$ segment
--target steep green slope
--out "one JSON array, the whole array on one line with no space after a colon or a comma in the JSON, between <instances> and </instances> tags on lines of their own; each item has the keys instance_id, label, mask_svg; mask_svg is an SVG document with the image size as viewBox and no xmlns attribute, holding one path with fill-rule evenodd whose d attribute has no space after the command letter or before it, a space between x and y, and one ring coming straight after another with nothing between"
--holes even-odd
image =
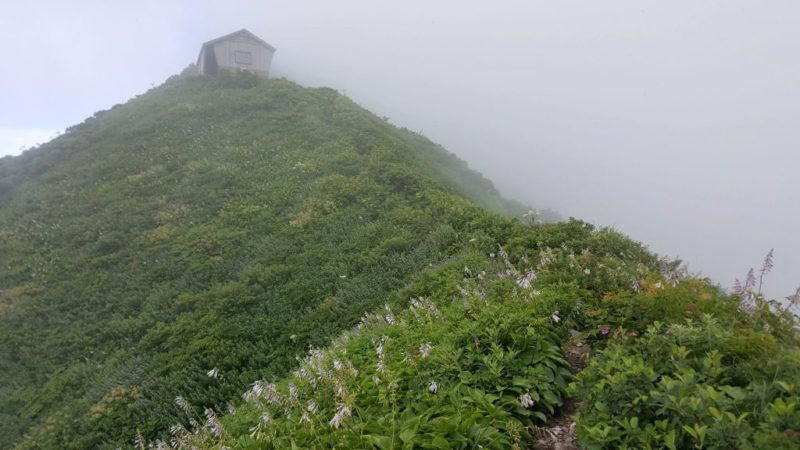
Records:
<instances>
[{"instance_id":1,"label":"steep green slope","mask_svg":"<svg viewBox=\"0 0 800 450\"><path fill-rule=\"evenodd\" d=\"M364 316L360 324L337 337L327 347L311 349L290 377L257 380L233 408L203 408L181 400L184 415L171 430L169 441L174 448L282 449L286 448L471 449L575 448L596 449L795 449L800 447L800 354L796 317L761 297L750 282L733 296L704 280L691 277L676 264L658 260L639 245L610 230L597 230L576 220L561 224L524 226L519 223L487 233L469 230L472 238L443 266L424 270L391 299L401 299ZM573 429L562 408L569 397L578 408ZM574 379L567 369L577 370L589 363Z\"/></svg>"},{"instance_id":2,"label":"steep green slope","mask_svg":"<svg viewBox=\"0 0 800 450\"><path fill-rule=\"evenodd\" d=\"M123 105L96 115L53 142L19 157L0 159L0 447L38 448L319 448L557 448L548 432L566 423L564 404L577 405L575 437L584 448L699 448L790 449L800 445L800 345L797 316L760 295L753 275L734 296L662 259L621 234L574 220L553 225L508 218L522 213L521 206L501 199L490 183L428 139L391 126L329 89L305 89L286 81L234 76L220 79L177 78ZM574 376L567 371L584 363L566 359L578 345L591 349L585 370Z\"/></svg>"},{"instance_id":3,"label":"steep green slope","mask_svg":"<svg viewBox=\"0 0 800 450\"><path fill-rule=\"evenodd\" d=\"M364 311L374 309L419 270L449 257L463 245L466 230L508 225L478 205L511 215L522 211L518 205L502 200L489 182L427 139L391 126L330 89L305 89L284 80L261 81L243 75L214 80L205 78L175 79L112 110L99 113L54 141L19 157L0 159L0 448L111 448L131 446L136 430L153 439L183 415L173 401L180 394L193 404L212 407L238 394L254 379L281 376L295 364L294 357L356 323ZM222 383L205 376L214 367L224 374Z\"/></svg>"}]
</instances>

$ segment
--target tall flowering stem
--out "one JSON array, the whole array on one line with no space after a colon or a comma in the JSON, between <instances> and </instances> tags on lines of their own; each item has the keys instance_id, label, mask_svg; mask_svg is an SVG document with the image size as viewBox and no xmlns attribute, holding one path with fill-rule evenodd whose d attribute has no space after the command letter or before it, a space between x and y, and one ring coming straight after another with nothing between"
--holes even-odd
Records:
<instances>
[{"instance_id":1,"label":"tall flowering stem","mask_svg":"<svg viewBox=\"0 0 800 450\"><path fill-rule=\"evenodd\" d=\"M786 306L784 310L785 312L789 312L800 304L800 287L798 287L793 295L786 297L787 302Z\"/></svg>"},{"instance_id":2,"label":"tall flowering stem","mask_svg":"<svg viewBox=\"0 0 800 450\"><path fill-rule=\"evenodd\" d=\"M760 273L758 284L758 293L760 294L762 291L763 278L771 271L774 266L773 262L774 248L773 247L767 254L764 260Z\"/></svg>"}]
</instances>

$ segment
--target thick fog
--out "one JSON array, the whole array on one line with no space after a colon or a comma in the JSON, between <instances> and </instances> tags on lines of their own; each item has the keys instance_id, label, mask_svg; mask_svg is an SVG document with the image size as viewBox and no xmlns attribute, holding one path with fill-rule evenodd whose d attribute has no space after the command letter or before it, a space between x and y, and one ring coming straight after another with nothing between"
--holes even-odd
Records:
<instances>
[{"instance_id":1,"label":"thick fog","mask_svg":"<svg viewBox=\"0 0 800 450\"><path fill-rule=\"evenodd\" d=\"M507 196L621 230L661 254L684 259L690 267L728 287L775 247L775 269L766 281L767 293L775 298L791 294L800 282L800 239L795 229L800 221L800 27L800 3L794 0L752 1L446 1L194 1L52 1L5 7L0 22L0 49L6 57L0 77L0 154L17 152L21 142L29 143L140 93L194 61L202 42L245 27L278 48L272 71L306 85L334 87L395 124L420 132L440 143L492 179Z\"/></svg>"}]
</instances>

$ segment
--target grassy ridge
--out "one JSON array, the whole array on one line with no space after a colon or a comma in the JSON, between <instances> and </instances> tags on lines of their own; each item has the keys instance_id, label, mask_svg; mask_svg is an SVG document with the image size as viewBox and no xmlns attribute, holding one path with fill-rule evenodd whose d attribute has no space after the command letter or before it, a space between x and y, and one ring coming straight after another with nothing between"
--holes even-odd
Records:
<instances>
[{"instance_id":1,"label":"grassy ridge","mask_svg":"<svg viewBox=\"0 0 800 450\"><path fill-rule=\"evenodd\" d=\"M567 396L579 405L576 433L583 449L653 448L681 449L696 448L793 449L800 443L800 355L795 317L757 296L755 309L743 309L740 296L727 294L706 280L690 277L674 262L660 261L636 243L615 232L573 221L556 225L512 226L493 243L479 230L446 265L422 272L399 296L409 300L365 314L359 326L340 335L327 347L313 349L289 378L257 380L241 399L231 400L238 408L200 410L186 404L184 416L172 430L171 443L178 448L227 448L248 449L313 448L446 449L455 448L536 449L547 419L557 414ZM567 371L563 352L577 341L593 348L587 367L574 378Z\"/></svg>"}]
</instances>

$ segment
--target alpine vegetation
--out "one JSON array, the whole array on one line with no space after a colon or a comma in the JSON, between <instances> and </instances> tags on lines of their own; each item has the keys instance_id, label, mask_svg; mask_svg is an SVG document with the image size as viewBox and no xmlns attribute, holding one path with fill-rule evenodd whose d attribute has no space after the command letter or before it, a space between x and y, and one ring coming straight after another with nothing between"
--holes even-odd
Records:
<instances>
[{"instance_id":1,"label":"alpine vegetation","mask_svg":"<svg viewBox=\"0 0 800 450\"><path fill-rule=\"evenodd\" d=\"M800 292L783 304L763 298L760 287L772 267L772 255L732 293L685 270L680 261L663 260L620 233L575 219L547 224L535 210L502 199L490 182L428 139L386 123L331 89L307 89L286 81L230 73L216 78L179 76L125 104L97 114L51 142L0 164L0 447L23 449L137 448L218 449L354 448L515 449L542 447L542 434L565 439L556 448L717 448L790 449L800 444L800 352L796 308Z\"/></svg>"}]
</instances>

